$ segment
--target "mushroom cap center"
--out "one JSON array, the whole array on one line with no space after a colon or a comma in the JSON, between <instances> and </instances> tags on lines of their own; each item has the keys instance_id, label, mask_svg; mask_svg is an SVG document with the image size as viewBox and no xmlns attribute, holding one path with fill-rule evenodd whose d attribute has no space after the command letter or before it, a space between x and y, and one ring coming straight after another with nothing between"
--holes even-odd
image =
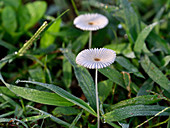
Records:
<instances>
[{"instance_id":1,"label":"mushroom cap center","mask_svg":"<svg viewBox=\"0 0 170 128\"><path fill-rule=\"evenodd\" d=\"M88 22L89 25L94 25L94 23L92 22Z\"/></svg>"},{"instance_id":2,"label":"mushroom cap center","mask_svg":"<svg viewBox=\"0 0 170 128\"><path fill-rule=\"evenodd\" d=\"M95 61L100 61L100 59L98 58L94 58Z\"/></svg>"}]
</instances>

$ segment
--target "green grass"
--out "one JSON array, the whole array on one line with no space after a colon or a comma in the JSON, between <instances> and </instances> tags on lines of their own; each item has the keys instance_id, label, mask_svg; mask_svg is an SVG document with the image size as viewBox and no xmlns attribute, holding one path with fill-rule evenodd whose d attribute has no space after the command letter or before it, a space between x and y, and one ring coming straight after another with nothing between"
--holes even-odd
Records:
<instances>
[{"instance_id":1,"label":"green grass","mask_svg":"<svg viewBox=\"0 0 170 128\"><path fill-rule=\"evenodd\" d=\"M170 72L169 68L170 56L170 47L169 43L170 27L169 18L170 0L128 0L104 1L96 0L90 1L84 0L72 1L66 1L54 0L53 2L47 1L39 1L31 2L27 0L17 0L13 1L5 0L0 1L0 127L39 128L59 128L63 127L74 128L82 128L87 127L92 128L96 128L97 116L96 108L94 78L95 74L95 70L89 70L76 64L75 59L76 55L81 51L88 48L89 32L77 29L73 24L74 18L78 15L88 13L101 13L109 19L109 24L104 28L100 30L92 32L92 48L99 48L104 47L116 51L116 59L114 63L107 68L99 69L98 80L100 105L101 127L116 128L133 128L137 127L150 128L154 128L158 127L169 128L170 124L170 111L169 107L170 95L170 84L169 80Z\"/></svg>"}]
</instances>

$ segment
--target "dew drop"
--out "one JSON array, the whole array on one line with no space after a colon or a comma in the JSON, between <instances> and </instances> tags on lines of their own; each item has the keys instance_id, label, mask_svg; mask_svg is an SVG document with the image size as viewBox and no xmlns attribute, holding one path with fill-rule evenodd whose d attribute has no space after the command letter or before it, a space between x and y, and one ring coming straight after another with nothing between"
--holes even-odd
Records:
<instances>
[{"instance_id":1,"label":"dew drop","mask_svg":"<svg viewBox=\"0 0 170 128\"><path fill-rule=\"evenodd\" d=\"M128 39L128 35L126 34L124 34L124 38L127 39Z\"/></svg>"},{"instance_id":2,"label":"dew drop","mask_svg":"<svg viewBox=\"0 0 170 128\"><path fill-rule=\"evenodd\" d=\"M122 29L122 25L120 24L118 24L118 28L121 29Z\"/></svg>"},{"instance_id":3,"label":"dew drop","mask_svg":"<svg viewBox=\"0 0 170 128\"><path fill-rule=\"evenodd\" d=\"M25 87L29 87L29 85L27 84L25 84Z\"/></svg>"},{"instance_id":4,"label":"dew drop","mask_svg":"<svg viewBox=\"0 0 170 128\"><path fill-rule=\"evenodd\" d=\"M17 79L15 83L18 84L20 82L19 78L18 81Z\"/></svg>"},{"instance_id":5,"label":"dew drop","mask_svg":"<svg viewBox=\"0 0 170 128\"><path fill-rule=\"evenodd\" d=\"M14 54L18 54L17 50L16 52L15 50Z\"/></svg>"},{"instance_id":6,"label":"dew drop","mask_svg":"<svg viewBox=\"0 0 170 128\"><path fill-rule=\"evenodd\" d=\"M4 94L0 93L0 97L1 96Z\"/></svg>"},{"instance_id":7,"label":"dew drop","mask_svg":"<svg viewBox=\"0 0 170 128\"><path fill-rule=\"evenodd\" d=\"M132 68L133 73L134 72L137 72L136 69Z\"/></svg>"},{"instance_id":8,"label":"dew drop","mask_svg":"<svg viewBox=\"0 0 170 128\"><path fill-rule=\"evenodd\" d=\"M106 121L103 117L102 122L105 123L106 123Z\"/></svg>"}]
</instances>

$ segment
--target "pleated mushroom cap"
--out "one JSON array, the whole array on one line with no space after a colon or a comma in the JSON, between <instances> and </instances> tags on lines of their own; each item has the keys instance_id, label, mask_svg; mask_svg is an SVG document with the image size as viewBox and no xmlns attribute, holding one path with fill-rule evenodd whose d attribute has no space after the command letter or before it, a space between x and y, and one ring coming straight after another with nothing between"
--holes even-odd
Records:
<instances>
[{"instance_id":1,"label":"pleated mushroom cap","mask_svg":"<svg viewBox=\"0 0 170 128\"><path fill-rule=\"evenodd\" d=\"M92 14L94 13L90 14L84 14L79 16L74 19L74 25L78 28L82 30L93 31L95 31L103 28L108 24L108 20L107 17L106 17L103 15L96 13Z\"/></svg>"},{"instance_id":2,"label":"pleated mushroom cap","mask_svg":"<svg viewBox=\"0 0 170 128\"><path fill-rule=\"evenodd\" d=\"M103 48L97 49L99 48L95 48L93 49L86 49L82 51L77 55L76 59L76 63L87 68L92 69L98 69L106 67L113 63L115 61L116 55L115 51L114 51L110 49Z\"/></svg>"}]
</instances>

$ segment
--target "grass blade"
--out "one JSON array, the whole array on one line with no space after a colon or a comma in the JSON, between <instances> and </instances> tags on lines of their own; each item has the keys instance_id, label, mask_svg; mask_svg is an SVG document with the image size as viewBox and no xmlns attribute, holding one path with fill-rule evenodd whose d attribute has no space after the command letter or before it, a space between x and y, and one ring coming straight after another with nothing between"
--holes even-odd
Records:
<instances>
[{"instance_id":1,"label":"grass blade","mask_svg":"<svg viewBox=\"0 0 170 128\"><path fill-rule=\"evenodd\" d=\"M135 40L134 50L137 56L137 57L141 57L140 56L144 43L146 42L144 42L147 37L152 30L159 22L156 22L144 28L139 34L136 41Z\"/></svg>"},{"instance_id":2,"label":"grass blade","mask_svg":"<svg viewBox=\"0 0 170 128\"><path fill-rule=\"evenodd\" d=\"M151 116L155 115L167 107L156 105L131 105L133 106L128 106L116 109L112 111L107 113L104 115L103 116L106 122L115 121L120 121L127 118L137 116ZM170 112L170 110L167 110L167 111L160 114L159 116L169 116Z\"/></svg>"},{"instance_id":3,"label":"grass blade","mask_svg":"<svg viewBox=\"0 0 170 128\"><path fill-rule=\"evenodd\" d=\"M71 125L70 124L69 128L74 128L76 124L81 117L83 113L83 111L81 111L76 117L73 121Z\"/></svg>"},{"instance_id":4,"label":"grass blade","mask_svg":"<svg viewBox=\"0 0 170 128\"><path fill-rule=\"evenodd\" d=\"M10 116L16 112L14 111L10 111L10 112L3 114L0 115L0 119L1 118L5 117ZM0 105L0 107L1 107L1 106Z\"/></svg>"},{"instance_id":5,"label":"grass blade","mask_svg":"<svg viewBox=\"0 0 170 128\"><path fill-rule=\"evenodd\" d=\"M17 50L17 48L11 44L2 40L0 40L0 45L8 49L13 52Z\"/></svg>"},{"instance_id":6,"label":"grass blade","mask_svg":"<svg viewBox=\"0 0 170 128\"><path fill-rule=\"evenodd\" d=\"M163 88L169 92L170 92L170 83L166 76L149 60L148 56L145 55L142 59L141 62L142 67L144 70L149 76L149 77Z\"/></svg>"},{"instance_id":7,"label":"grass blade","mask_svg":"<svg viewBox=\"0 0 170 128\"><path fill-rule=\"evenodd\" d=\"M24 122L33 121L34 121L46 118L50 117L50 115L38 115L36 116L27 117L21 120Z\"/></svg>"},{"instance_id":8,"label":"grass blade","mask_svg":"<svg viewBox=\"0 0 170 128\"><path fill-rule=\"evenodd\" d=\"M120 73L115 69L110 68L112 67L105 67L107 68L99 69L99 72L106 76L107 77L112 81L117 84L126 89L126 87L123 81L124 81L121 73Z\"/></svg>"},{"instance_id":9,"label":"grass blade","mask_svg":"<svg viewBox=\"0 0 170 128\"><path fill-rule=\"evenodd\" d=\"M78 81L79 85L81 88L88 101L94 110L96 109L96 105L95 94L94 82L90 74L86 68L82 67L77 65L75 61L75 55L70 51L72 50L66 49L61 49L64 55L72 65L74 69L75 74Z\"/></svg>"},{"instance_id":10,"label":"grass blade","mask_svg":"<svg viewBox=\"0 0 170 128\"><path fill-rule=\"evenodd\" d=\"M127 59L121 56L119 56L116 58L116 62L120 63L119 64L130 72L135 73L133 74L139 77L144 78L144 76L139 72L138 68L137 68Z\"/></svg>"},{"instance_id":11,"label":"grass blade","mask_svg":"<svg viewBox=\"0 0 170 128\"><path fill-rule=\"evenodd\" d=\"M70 124L58 118L57 118L54 116L48 113L33 107L29 105L27 105L27 108L30 108L43 114L48 116L55 122L62 125L69 127L70 125Z\"/></svg>"},{"instance_id":12,"label":"grass blade","mask_svg":"<svg viewBox=\"0 0 170 128\"><path fill-rule=\"evenodd\" d=\"M77 105L81 107L90 113L96 116L96 113L95 112L87 103L71 94L68 92L57 86L50 84L43 83L30 81L21 81L19 82L34 84L47 88L54 92L60 96Z\"/></svg>"},{"instance_id":13,"label":"grass blade","mask_svg":"<svg viewBox=\"0 0 170 128\"><path fill-rule=\"evenodd\" d=\"M144 124L148 122L154 118L155 117L159 115L170 108L170 107L166 107L166 108L156 114L152 117L142 123L136 127L136 128L140 127Z\"/></svg>"},{"instance_id":14,"label":"grass blade","mask_svg":"<svg viewBox=\"0 0 170 128\"><path fill-rule=\"evenodd\" d=\"M26 99L36 102L44 104L52 105L61 106L73 106L74 104L64 98L63 98L60 96L54 93L47 92L35 90L36 89L32 89L21 87L16 86L6 83L3 79L1 75L0 74L0 79L11 91L20 96ZM16 103L13 104L16 105Z\"/></svg>"},{"instance_id":15,"label":"grass blade","mask_svg":"<svg viewBox=\"0 0 170 128\"><path fill-rule=\"evenodd\" d=\"M107 110L111 111L112 110L123 107L133 105L137 105L146 104L144 105L156 103L162 99L158 96L156 95L146 95L144 96L140 96L126 100L121 101L115 104L108 107Z\"/></svg>"},{"instance_id":16,"label":"grass blade","mask_svg":"<svg viewBox=\"0 0 170 128\"><path fill-rule=\"evenodd\" d=\"M11 122L15 121L20 123L26 128L28 128L28 126L22 121L18 119L14 118L9 118L11 119L7 118L0 118L0 122L9 122L13 121Z\"/></svg>"}]
</instances>

